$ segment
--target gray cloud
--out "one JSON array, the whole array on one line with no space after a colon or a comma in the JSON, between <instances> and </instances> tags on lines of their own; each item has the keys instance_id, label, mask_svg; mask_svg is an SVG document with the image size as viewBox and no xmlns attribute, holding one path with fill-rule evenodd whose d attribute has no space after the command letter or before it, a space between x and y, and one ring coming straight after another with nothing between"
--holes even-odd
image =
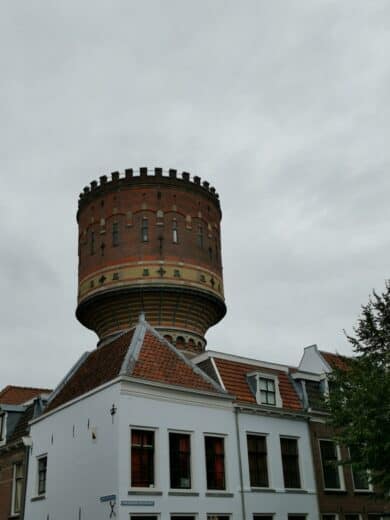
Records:
<instances>
[{"instance_id":1,"label":"gray cloud","mask_svg":"<svg viewBox=\"0 0 390 520\"><path fill-rule=\"evenodd\" d=\"M232 0L115 2L97 1L55 3L42 0L33 6L4 3L0 22L2 79L0 84L1 150L0 230L2 241L0 264L2 360L0 368L0 384L55 385L81 353L94 345L95 337L74 319L77 285L77 230L75 218L78 193L95 177L114 170L145 165L182 168L208 179L220 192L223 209L223 248L228 315L208 335L209 347L296 365L305 345L316 342L323 348L351 352L341 330L351 329L372 288L382 289L388 275L389 168L390 158L387 143L390 127L389 5L386 0L337 2L330 0L292 2L248 0L241 4Z\"/></svg>"}]
</instances>

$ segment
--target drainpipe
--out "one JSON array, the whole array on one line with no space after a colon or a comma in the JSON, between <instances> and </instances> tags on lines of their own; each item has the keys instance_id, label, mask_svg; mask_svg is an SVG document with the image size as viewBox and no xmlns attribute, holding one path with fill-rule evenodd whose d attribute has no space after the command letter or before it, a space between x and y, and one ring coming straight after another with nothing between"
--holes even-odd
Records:
<instances>
[{"instance_id":1,"label":"drainpipe","mask_svg":"<svg viewBox=\"0 0 390 520\"><path fill-rule=\"evenodd\" d=\"M239 409L235 406L235 414L236 436L237 441L238 459L239 463L240 485L241 504L242 512L242 520L246 520L246 516L245 499L244 490L243 475L242 460L240 443L239 426Z\"/></svg>"},{"instance_id":2,"label":"drainpipe","mask_svg":"<svg viewBox=\"0 0 390 520\"><path fill-rule=\"evenodd\" d=\"M25 448L25 452L24 479L22 494L22 505L20 515L20 520L23 520L25 517L25 509L26 501L28 472L29 466L30 453L32 442L30 437L22 437L22 441Z\"/></svg>"}]
</instances>

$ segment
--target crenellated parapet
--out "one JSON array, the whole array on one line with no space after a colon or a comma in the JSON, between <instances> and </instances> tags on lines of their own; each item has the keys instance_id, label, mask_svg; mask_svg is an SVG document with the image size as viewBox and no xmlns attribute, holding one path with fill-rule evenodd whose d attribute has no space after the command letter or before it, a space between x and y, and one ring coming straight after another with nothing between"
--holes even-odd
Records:
<instances>
[{"instance_id":1,"label":"crenellated parapet","mask_svg":"<svg viewBox=\"0 0 390 520\"><path fill-rule=\"evenodd\" d=\"M91 181L90 186L85 186L79 197L79 209L92 200L109 192L120 190L127 187L137 187L159 185L175 188L186 189L196 192L206 197L220 208L219 195L214 187L207 181L202 179L198 176L191 177L190 173L184 171L180 173L175 169L170 169L141 167L137 169L127 169L123 172L115 171L111 173L110 178L106 175L100 176L99 181L95 180Z\"/></svg>"}]
</instances>

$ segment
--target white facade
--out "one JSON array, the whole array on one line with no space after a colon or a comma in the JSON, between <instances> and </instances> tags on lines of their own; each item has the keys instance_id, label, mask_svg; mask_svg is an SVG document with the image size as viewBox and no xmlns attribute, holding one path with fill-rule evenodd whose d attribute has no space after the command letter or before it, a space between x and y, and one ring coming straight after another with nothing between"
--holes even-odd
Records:
<instances>
[{"instance_id":1,"label":"white facade","mask_svg":"<svg viewBox=\"0 0 390 520\"><path fill-rule=\"evenodd\" d=\"M244 519L252 519L255 513L272 513L274 520L286 520L288 512L306 514L308 520L315 520L319 518L315 494L315 487L308 426L304 418L296 416L261 415L253 408L247 407L236 414L231 398L144 382L129 378L121 378L62 407L36 420L31 426L32 446L29 468L25 519L33 520L101 520L106 519L129 520L132 514L157 515L160 520L169 520L172 514L192 514L199 520L206 520L208 514L229 515L231 519ZM155 446L155 485L149 489L131 488L131 427L154 430ZM170 431L190 433L191 439L191 490L170 490L168 436ZM248 432L265 434L267 438L268 464L270 483L269 490L254 490L250 487L246 436ZM226 491L208 491L206 483L205 454L205 435L220 436L224 438ZM298 439L302 490L288 492L284 489L279 437L284 435ZM47 455L47 483L45 496L37 498L38 456Z\"/></svg>"}]
</instances>

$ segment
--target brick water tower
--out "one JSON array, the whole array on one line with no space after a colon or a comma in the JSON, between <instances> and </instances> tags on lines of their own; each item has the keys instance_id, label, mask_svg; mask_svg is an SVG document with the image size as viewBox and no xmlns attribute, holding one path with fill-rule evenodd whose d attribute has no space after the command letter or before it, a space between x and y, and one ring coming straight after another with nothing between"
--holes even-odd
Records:
<instances>
[{"instance_id":1,"label":"brick water tower","mask_svg":"<svg viewBox=\"0 0 390 520\"><path fill-rule=\"evenodd\" d=\"M226 313L223 289L220 224L222 217L218 195L208 183L184 171L179 177L176 170L148 169L144 167L138 170L128 169L122 174L113 171L110 179L105 176L100 177L100 182L92 181L80 196L77 217L79 228L79 279L77 317L82 324L96 332L102 345L111 336L135 325L141 311L152 325L188 354L195 354L204 350L206 343L204 336L209 328L220 321Z\"/></svg>"}]
</instances>

